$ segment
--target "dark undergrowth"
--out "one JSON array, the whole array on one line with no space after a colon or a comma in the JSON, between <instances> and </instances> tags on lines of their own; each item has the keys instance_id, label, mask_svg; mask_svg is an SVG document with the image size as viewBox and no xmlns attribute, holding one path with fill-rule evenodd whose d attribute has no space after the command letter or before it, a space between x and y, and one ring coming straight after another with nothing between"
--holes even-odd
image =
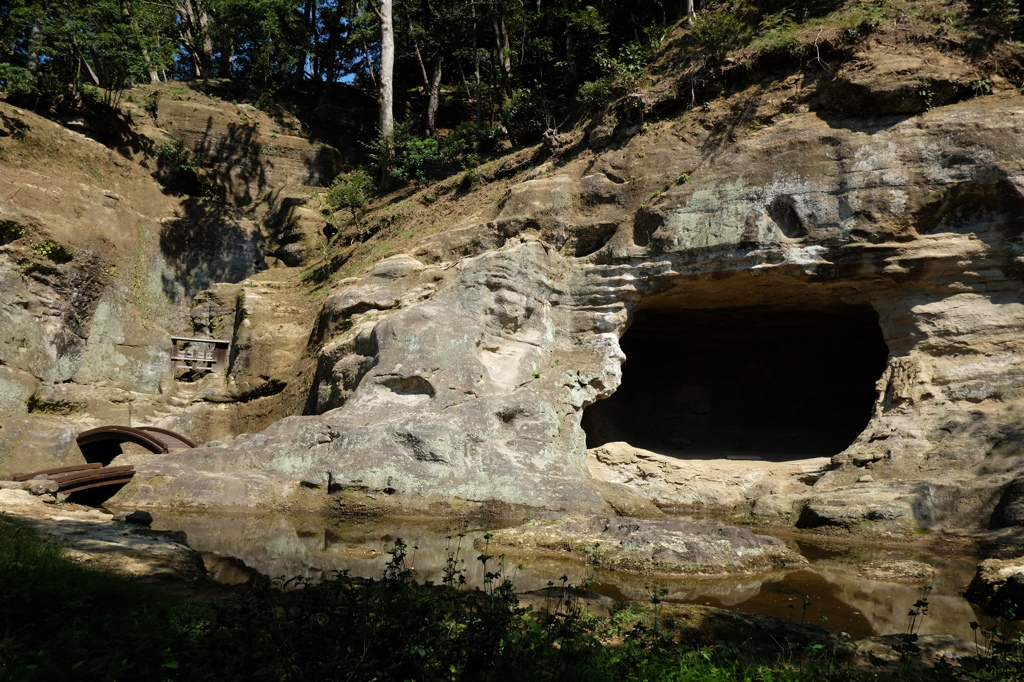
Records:
<instances>
[{"instance_id":1,"label":"dark undergrowth","mask_svg":"<svg viewBox=\"0 0 1024 682\"><path fill-rule=\"evenodd\" d=\"M522 607L500 561L484 554L477 558L490 568L483 588L467 590L458 546L454 547L442 585L416 583L406 563L406 545L397 540L382 578L370 581L342 574L316 585L301 580L254 582L223 603L195 603L132 580L92 570L70 560L60 547L0 518L0 680L238 680L265 681L303 680L402 681L466 680L749 681L1020 679L1020 648L964 667L926 671L909 664L886 676L851 668L848 647L810 643L788 646L771 657L751 653L757 648L721 642L695 644L681 628L666 627L658 606L622 608L606 619L587 614L577 588L556 585L547 609Z\"/></svg>"}]
</instances>

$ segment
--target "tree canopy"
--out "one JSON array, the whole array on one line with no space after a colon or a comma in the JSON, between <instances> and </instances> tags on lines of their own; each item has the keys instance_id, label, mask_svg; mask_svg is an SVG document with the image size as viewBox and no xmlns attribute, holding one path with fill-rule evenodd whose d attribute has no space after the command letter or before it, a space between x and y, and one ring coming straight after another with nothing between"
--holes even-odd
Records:
<instances>
[{"instance_id":1,"label":"tree canopy","mask_svg":"<svg viewBox=\"0 0 1024 682\"><path fill-rule=\"evenodd\" d=\"M133 84L172 80L225 79L247 84L258 106L297 88L328 99L345 84L377 97L393 93L395 129L385 150L370 151L383 159L403 150L416 162L407 164L406 173L415 176L455 155L467 166L483 145L500 134L516 144L537 142L545 128L562 126L631 91L670 26L690 16L692 43L709 65L745 41L796 51L795 28L842 8L861 7L864 16L885 0L635 0L269 0L8 0L0 5L0 90L33 99L36 110L75 110L85 93L111 100ZM1022 0L965 0L962 12L988 18L988 25L1004 27L1004 36L1020 36ZM391 30L382 30L382 16L390 17ZM381 36L393 41L393 57ZM390 126L382 105L382 125Z\"/></svg>"}]
</instances>

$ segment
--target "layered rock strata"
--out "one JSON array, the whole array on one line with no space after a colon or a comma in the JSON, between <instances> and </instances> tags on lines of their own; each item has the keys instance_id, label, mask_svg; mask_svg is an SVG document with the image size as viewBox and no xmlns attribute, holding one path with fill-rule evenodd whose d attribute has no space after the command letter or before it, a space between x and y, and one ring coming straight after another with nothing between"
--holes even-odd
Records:
<instances>
[{"instance_id":1,"label":"layered rock strata","mask_svg":"<svg viewBox=\"0 0 1024 682\"><path fill-rule=\"evenodd\" d=\"M834 489L906 480L893 513L865 511L865 520L907 519L906 527L960 528L986 525L1006 486L1021 475L1019 416L1024 363L1020 331L1024 318L1020 264L1024 179L1019 154L1024 126L1020 95L982 97L912 116L866 119L797 111L726 143L685 122L666 122L606 150L540 166L497 204L402 255L380 262L363 277L338 283L324 306L313 338L322 348L311 398L319 415L285 419L264 432L194 451L186 459L134 462L142 473L123 492L124 499L147 504L256 504L268 486L279 500L317 500L350 508L421 508L498 503L565 509L601 509L609 496L587 467L587 440L609 435L583 428L585 409L615 394L637 360L624 355L622 338L639 317L727 310L739 338L788 316L812 314L759 346L740 344L715 356L715 364L736 366L736 390L724 403L706 382L680 387L680 415L704 438L689 444L668 433L641 434L689 456L720 456L762 438L776 438L771 455L786 455L778 433L756 422L759 414L777 415L814 432L862 413L847 442L827 452L792 448L793 457L832 456L830 470L813 482L814 509L834 508ZM800 346L836 344L847 327L885 344L878 364L860 363L856 346L842 351L851 363L870 368L836 386L854 386L867 402L820 409L844 355L799 367ZM605 462L600 477L614 487L638 471ZM800 385L821 393L804 397L785 388L798 373L822 377ZM686 376L688 366L665 350L666 377ZM751 492L745 499L792 492L783 488ZM668 392L650 375L649 391ZM826 318L832 335L815 336ZM795 414L779 410L780 402L797 406ZM224 495L225 475L237 493ZM788 363L774 362L784 346Z\"/></svg>"}]
</instances>

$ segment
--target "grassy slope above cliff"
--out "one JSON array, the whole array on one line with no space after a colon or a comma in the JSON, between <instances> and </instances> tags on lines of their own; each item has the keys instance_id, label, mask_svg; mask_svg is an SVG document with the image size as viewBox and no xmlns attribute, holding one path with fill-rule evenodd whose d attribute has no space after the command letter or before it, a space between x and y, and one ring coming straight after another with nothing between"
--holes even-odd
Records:
<instances>
[{"instance_id":1,"label":"grassy slope above cliff","mask_svg":"<svg viewBox=\"0 0 1024 682\"><path fill-rule=\"evenodd\" d=\"M835 2L796 3L795 8L769 14L746 2L709 3L692 24L679 23L661 40L645 76L608 80L604 93L612 100L560 135L561 146L551 153L540 144L497 156L479 167L432 183L413 182L389 194L370 199L358 217L342 207L331 218L339 230L311 277L315 280L356 276L382 257L408 251L423 238L457 225L486 222L496 211L508 187L532 176L527 173L547 161L547 171L570 164L579 169L589 168L603 149L628 145L643 156L674 137L696 145L701 152L689 168L680 169L667 180L684 182L698 166L710 164L735 141L773 124L790 113L813 111L835 120L914 115L933 108L987 94L1013 92L1024 86L1024 46L1013 39L1020 21L1009 2L937 2L933 0L850 0ZM632 177L634 210L666 188L665 178Z\"/></svg>"}]
</instances>

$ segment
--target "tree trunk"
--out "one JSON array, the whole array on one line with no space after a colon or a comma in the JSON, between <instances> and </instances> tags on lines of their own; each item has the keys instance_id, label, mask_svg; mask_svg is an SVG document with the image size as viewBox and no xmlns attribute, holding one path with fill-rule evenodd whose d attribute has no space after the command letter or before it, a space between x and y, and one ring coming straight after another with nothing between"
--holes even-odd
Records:
<instances>
[{"instance_id":1,"label":"tree trunk","mask_svg":"<svg viewBox=\"0 0 1024 682\"><path fill-rule=\"evenodd\" d=\"M27 58L27 67L29 72L34 76L38 74L40 68L39 55L34 51L29 51ZM43 22L37 17L33 22L30 34L29 42L30 46L43 29Z\"/></svg>"},{"instance_id":2,"label":"tree trunk","mask_svg":"<svg viewBox=\"0 0 1024 682\"><path fill-rule=\"evenodd\" d=\"M213 49L212 40L209 34L209 17L205 10L201 10L197 6L195 0L180 0L177 7L179 16L181 20L180 30L182 42L189 54L192 64L194 78L202 78L211 76L213 60Z\"/></svg>"},{"instance_id":3,"label":"tree trunk","mask_svg":"<svg viewBox=\"0 0 1024 682\"><path fill-rule=\"evenodd\" d=\"M477 37L478 23L474 3L472 3L473 29L473 41L474 63L476 111L476 122L477 126L481 126L483 122L482 109L482 88L480 68L481 58Z\"/></svg>"},{"instance_id":4,"label":"tree trunk","mask_svg":"<svg viewBox=\"0 0 1024 682\"><path fill-rule=\"evenodd\" d=\"M387 189L394 153L393 78L395 45L392 9L392 0L382 0L378 13L381 24L380 104L379 126L381 136L386 146L385 151L385 157L381 164L381 189Z\"/></svg>"},{"instance_id":5,"label":"tree trunk","mask_svg":"<svg viewBox=\"0 0 1024 682\"><path fill-rule=\"evenodd\" d=\"M426 120L426 137L431 138L436 137L436 118L439 105L439 96L442 77L442 72L443 60L439 49L433 56L431 61L432 69L432 78L429 87L429 95Z\"/></svg>"},{"instance_id":6,"label":"tree trunk","mask_svg":"<svg viewBox=\"0 0 1024 682\"><path fill-rule=\"evenodd\" d=\"M693 21L694 10L694 0L685 0L685 9L687 21L691 25Z\"/></svg>"},{"instance_id":7,"label":"tree trunk","mask_svg":"<svg viewBox=\"0 0 1024 682\"><path fill-rule=\"evenodd\" d=\"M500 69L503 90L506 97L512 97L510 74L511 70L510 49L510 42L503 16L500 16L494 9L492 4L492 20L495 34L496 56Z\"/></svg>"},{"instance_id":8,"label":"tree trunk","mask_svg":"<svg viewBox=\"0 0 1024 682\"><path fill-rule=\"evenodd\" d=\"M431 81L428 75L426 67L417 41L413 29L411 20L406 22L408 30L409 38L412 43L417 60L420 67L425 89L429 88Z\"/></svg>"},{"instance_id":9,"label":"tree trunk","mask_svg":"<svg viewBox=\"0 0 1024 682\"><path fill-rule=\"evenodd\" d=\"M393 105L393 77L395 49L392 9L392 0L382 0L379 12L381 23L381 53L380 76L380 109L379 124L381 136L392 137L394 130Z\"/></svg>"},{"instance_id":10,"label":"tree trunk","mask_svg":"<svg viewBox=\"0 0 1024 682\"><path fill-rule=\"evenodd\" d=\"M576 70L576 67L574 59L574 39L571 29L567 25L565 35L565 44L566 62L571 74L575 74ZM568 15L569 5L569 0L563 0L562 6Z\"/></svg>"}]
</instances>

